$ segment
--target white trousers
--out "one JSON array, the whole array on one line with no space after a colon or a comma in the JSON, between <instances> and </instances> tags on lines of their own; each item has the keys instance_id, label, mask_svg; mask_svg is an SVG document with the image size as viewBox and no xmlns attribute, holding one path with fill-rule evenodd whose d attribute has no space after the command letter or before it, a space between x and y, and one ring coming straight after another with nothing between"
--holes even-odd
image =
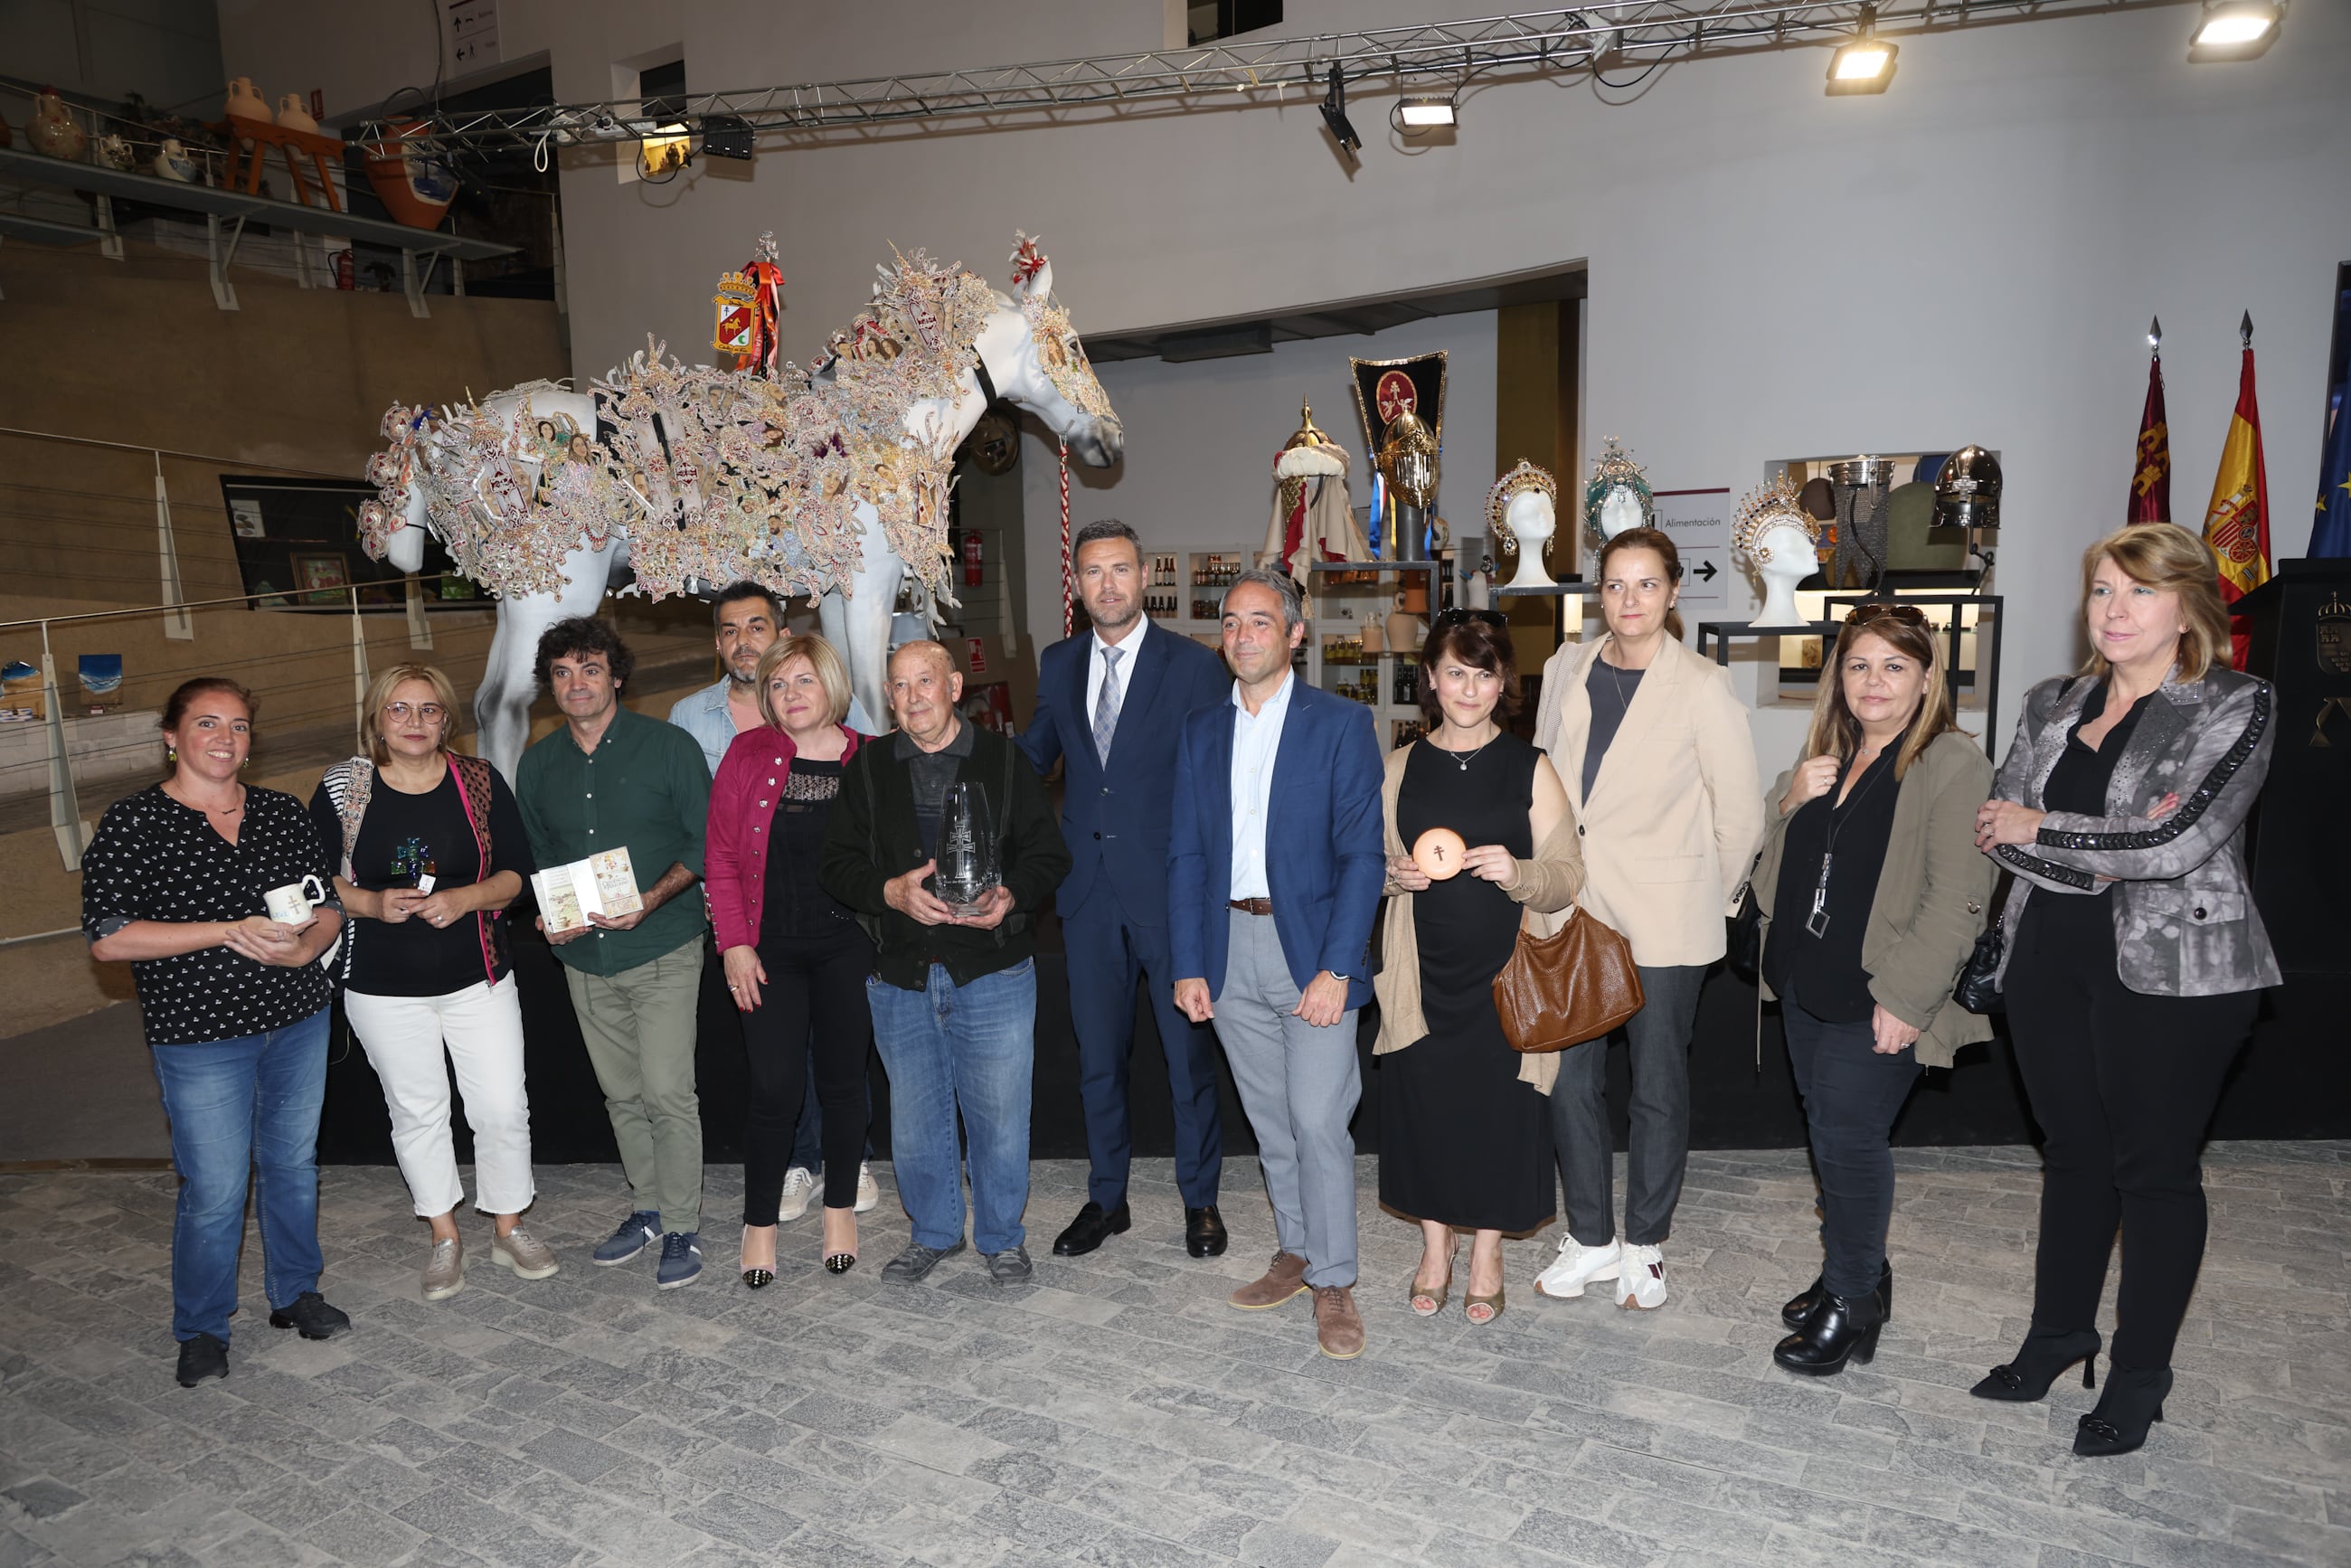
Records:
<instances>
[{"instance_id":1,"label":"white trousers","mask_svg":"<svg viewBox=\"0 0 2351 1568\"><path fill-rule=\"evenodd\" d=\"M478 1209L496 1215L520 1214L535 1197L524 1065L524 1039L517 980L510 975L494 987L486 981L444 996L420 998L345 993L347 1018L381 1083L391 1118L396 1158L419 1217L431 1218L454 1211L465 1197L451 1136L450 1068L453 1064L474 1139Z\"/></svg>"}]
</instances>

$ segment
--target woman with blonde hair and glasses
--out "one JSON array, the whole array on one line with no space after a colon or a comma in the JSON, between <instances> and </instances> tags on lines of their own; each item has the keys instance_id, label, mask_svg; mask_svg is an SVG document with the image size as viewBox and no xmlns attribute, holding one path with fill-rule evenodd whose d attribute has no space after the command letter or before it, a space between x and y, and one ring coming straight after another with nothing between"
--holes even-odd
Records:
<instances>
[{"instance_id":1,"label":"woman with blonde hair and glasses","mask_svg":"<svg viewBox=\"0 0 2351 1568\"><path fill-rule=\"evenodd\" d=\"M2160 522L2131 526L2102 538L2084 555L2085 621L2091 655L2080 674L2035 685L1977 825L1977 844L2016 878L2002 910L2005 1009L2033 1116L2043 1131L2044 1174L2031 1329L2018 1353L1971 1389L1980 1398L2038 1401L2060 1373L2102 1348L2095 1321L2117 1227L2123 1257L2106 1388L2077 1427L2075 1453L2098 1458L2139 1448L2171 1388L2170 1357L2204 1251L2207 1220L2199 1152L2228 1066L2254 1019L2259 990L2282 979L2247 878L2243 825L2263 782L2274 738L2270 685L2229 668L2230 627L2210 547L2189 529Z\"/></svg>"},{"instance_id":2,"label":"woman with blonde hair and glasses","mask_svg":"<svg viewBox=\"0 0 2351 1568\"><path fill-rule=\"evenodd\" d=\"M847 1272L858 1257L855 1204L870 1113L864 1086L872 1030L864 984L875 957L872 943L852 914L819 885L817 866L846 764L866 738L846 726L852 685L837 650L820 636L797 635L778 640L760 659L754 685L766 725L737 735L714 779L706 824L705 883L730 995L741 1016L752 1086L746 1144L744 1232L739 1263L746 1286L759 1289L774 1281L778 1223L789 1150L813 1057L822 1129L822 1262L832 1274Z\"/></svg>"},{"instance_id":3,"label":"woman with blonde hair and glasses","mask_svg":"<svg viewBox=\"0 0 2351 1568\"><path fill-rule=\"evenodd\" d=\"M1766 792L1764 841L1750 882L1764 920L1764 995L1778 997L1792 1069L1803 1104L1821 1193L1823 1270L1813 1285L1782 1309L1792 1333L1773 1352L1779 1365L1810 1375L1840 1373L1849 1359L1869 1362L1890 1309L1892 1276L1885 1249L1894 1191L1891 1127L1925 1067L1950 1065L1959 1046L1990 1038L1988 1022L1951 1003L1953 983L1981 930L1995 873L1972 844L1972 819L1992 777L1989 759L1954 721L1935 630L1916 606L1867 601L1850 612L1823 671L1802 759Z\"/></svg>"},{"instance_id":4,"label":"woman with blonde hair and glasses","mask_svg":"<svg viewBox=\"0 0 2351 1568\"><path fill-rule=\"evenodd\" d=\"M463 1289L465 1256L455 1212L464 1196L452 1138L448 1063L454 1066L474 1139L477 1207L493 1216L492 1260L528 1281L557 1273L554 1253L518 1222L535 1198L518 985L511 976L503 911L521 892L534 864L524 824L507 784L486 761L451 750L458 714L449 678L433 665L402 664L373 682L360 725L365 754L329 768L309 808L338 872L334 883L350 920L340 964L347 1018L381 1082L392 1127L394 1152L418 1215L430 1222L433 1241L421 1281L426 1301L443 1300Z\"/></svg>"}]
</instances>

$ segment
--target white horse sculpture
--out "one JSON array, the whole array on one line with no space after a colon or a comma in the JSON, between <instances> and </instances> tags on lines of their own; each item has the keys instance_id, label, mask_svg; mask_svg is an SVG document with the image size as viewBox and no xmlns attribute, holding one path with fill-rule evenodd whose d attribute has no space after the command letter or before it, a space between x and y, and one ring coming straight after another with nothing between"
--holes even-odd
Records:
<instances>
[{"instance_id":1,"label":"white horse sculpture","mask_svg":"<svg viewBox=\"0 0 2351 1568\"><path fill-rule=\"evenodd\" d=\"M361 538L369 552L411 573L422 568L426 531L443 539L458 571L499 595L497 625L475 702L480 752L511 778L527 740L539 636L559 619L592 614L607 591L705 596L739 579L817 601L824 633L845 653L857 698L877 720L888 711L884 684L891 621L904 572L914 571L937 603L955 604L945 539L953 453L996 396L1036 414L1082 463L1107 467L1123 454L1123 430L1053 293L1050 262L1021 235L1010 295L916 253L881 267L872 307L833 338L808 372L786 363L779 378L676 365L654 344L584 393L540 382L435 413L394 405L383 424L394 444L369 465L381 500L361 509Z\"/></svg>"}]
</instances>

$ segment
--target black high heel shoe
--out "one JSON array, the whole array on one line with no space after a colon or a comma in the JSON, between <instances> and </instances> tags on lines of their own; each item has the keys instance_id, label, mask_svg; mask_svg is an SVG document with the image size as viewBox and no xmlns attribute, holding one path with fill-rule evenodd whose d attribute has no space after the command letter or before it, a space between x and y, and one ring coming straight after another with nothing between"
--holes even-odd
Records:
<instances>
[{"instance_id":1,"label":"black high heel shoe","mask_svg":"<svg viewBox=\"0 0 2351 1568\"><path fill-rule=\"evenodd\" d=\"M2152 1423L2163 1420L2163 1404L2172 1386L2173 1375L2169 1368L2148 1371L2110 1365L2108 1383L2094 1411L2079 1417L2074 1452L2079 1457L2109 1457L2133 1452L2144 1445Z\"/></svg>"},{"instance_id":2,"label":"black high heel shoe","mask_svg":"<svg viewBox=\"0 0 2351 1568\"><path fill-rule=\"evenodd\" d=\"M2057 1376L2077 1362L2084 1363L2084 1388L2095 1388L2095 1360L2104 1343L2095 1330L2060 1331L2034 1327L2011 1361L1994 1367L1969 1391L1975 1397L2008 1402L2032 1402L2042 1399Z\"/></svg>"},{"instance_id":3,"label":"black high heel shoe","mask_svg":"<svg viewBox=\"0 0 2351 1568\"><path fill-rule=\"evenodd\" d=\"M741 1269L741 1278L746 1287L756 1290L764 1288L772 1282L775 1277L772 1268L760 1266L746 1266ZM744 1228L747 1242L750 1232L754 1228L747 1225Z\"/></svg>"},{"instance_id":4,"label":"black high heel shoe","mask_svg":"<svg viewBox=\"0 0 2351 1568\"><path fill-rule=\"evenodd\" d=\"M1804 1291L1783 1304L1781 1314L1784 1324L1792 1331L1801 1329L1810 1316L1814 1303L1824 1291L1824 1276L1819 1276ZM1886 1321L1890 1321L1892 1278L1890 1261L1884 1263L1876 1292L1885 1310Z\"/></svg>"},{"instance_id":5,"label":"black high heel shoe","mask_svg":"<svg viewBox=\"0 0 2351 1568\"><path fill-rule=\"evenodd\" d=\"M1840 1374L1850 1359L1865 1364L1872 1361L1886 1318L1883 1304L1876 1291L1859 1298L1844 1298L1824 1291L1817 1298L1811 1315L1797 1333L1782 1341L1772 1353L1775 1363L1790 1371L1810 1375Z\"/></svg>"}]
</instances>

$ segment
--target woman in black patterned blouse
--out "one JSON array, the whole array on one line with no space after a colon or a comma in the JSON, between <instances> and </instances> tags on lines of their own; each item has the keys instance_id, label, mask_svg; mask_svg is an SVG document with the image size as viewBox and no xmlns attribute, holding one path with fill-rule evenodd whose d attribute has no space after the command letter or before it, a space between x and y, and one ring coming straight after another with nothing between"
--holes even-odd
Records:
<instances>
[{"instance_id":1,"label":"woman in black patterned blouse","mask_svg":"<svg viewBox=\"0 0 2351 1568\"><path fill-rule=\"evenodd\" d=\"M99 961L130 961L182 1176L172 1244L174 1327L183 1386L225 1375L249 1166L255 1170L271 1325L324 1340L350 1327L350 1319L320 1296L316 1145L324 1084L331 986L319 961L342 927L329 860L308 812L295 798L240 782L250 751L254 700L236 682L206 676L182 684L166 703L161 725L173 767L172 777L110 807L84 856L84 929ZM273 920L267 894L285 906L310 904L297 921Z\"/></svg>"}]
</instances>

